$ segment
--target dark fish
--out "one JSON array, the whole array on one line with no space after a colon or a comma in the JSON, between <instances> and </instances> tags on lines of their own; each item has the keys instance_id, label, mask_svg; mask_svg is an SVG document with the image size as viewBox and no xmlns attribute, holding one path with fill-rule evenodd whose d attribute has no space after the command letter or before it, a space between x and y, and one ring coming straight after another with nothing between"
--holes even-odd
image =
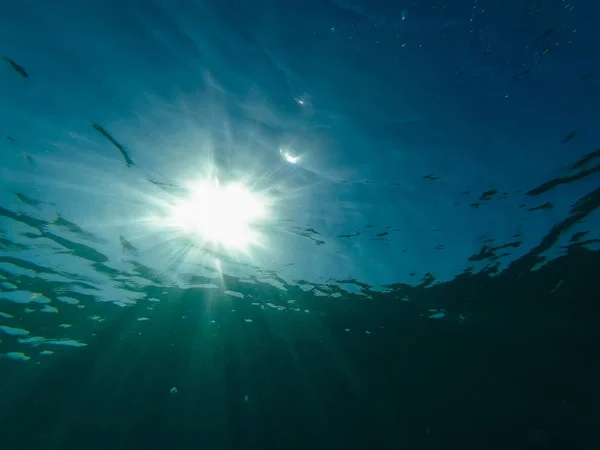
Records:
<instances>
[{"instance_id":1,"label":"dark fish","mask_svg":"<svg viewBox=\"0 0 600 450\"><path fill-rule=\"evenodd\" d=\"M577 242L579 241L586 236L589 232L590 231L580 231L582 232L578 232L574 233L570 240L570 242Z\"/></svg>"},{"instance_id":2,"label":"dark fish","mask_svg":"<svg viewBox=\"0 0 600 450\"><path fill-rule=\"evenodd\" d=\"M536 207L529 208L528 211L546 210L546 211L552 209L554 206L555 205L551 202L547 202L543 204Z\"/></svg>"},{"instance_id":3,"label":"dark fish","mask_svg":"<svg viewBox=\"0 0 600 450\"><path fill-rule=\"evenodd\" d=\"M595 74L592 72L590 72L581 77L580 81L584 81L592 77Z\"/></svg>"},{"instance_id":4,"label":"dark fish","mask_svg":"<svg viewBox=\"0 0 600 450\"><path fill-rule=\"evenodd\" d=\"M482 205L479 203L474 203L469 206L472 208L478 208Z\"/></svg>"},{"instance_id":5,"label":"dark fish","mask_svg":"<svg viewBox=\"0 0 600 450\"><path fill-rule=\"evenodd\" d=\"M585 166L591 161L596 158L600 158L600 149L598 149L594 151L587 154L571 166L571 170L575 170L581 168Z\"/></svg>"},{"instance_id":6,"label":"dark fish","mask_svg":"<svg viewBox=\"0 0 600 450\"><path fill-rule=\"evenodd\" d=\"M525 76L529 74L531 72L531 68L528 68L512 77L516 80L521 79Z\"/></svg>"},{"instance_id":7,"label":"dark fish","mask_svg":"<svg viewBox=\"0 0 600 450\"><path fill-rule=\"evenodd\" d=\"M125 237L121 235L120 238L120 242L124 251L128 252L136 256L139 256L139 252L137 248L130 243Z\"/></svg>"},{"instance_id":8,"label":"dark fish","mask_svg":"<svg viewBox=\"0 0 600 450\"><path fill-rule=\"evenodd\" d=\"M423 177L423 179L436 180L440 178L439 176L435 176L434 174L428 174Z\"/></svg>"},{"instance_id":9,"label":"dark fish","mask_svg":"<svg viewBox=\"0 0 600 450\"><path fill-rule=\"evenodd\" d=\"M377 233L376 236L379 237L385 236L389 234L389 232L383 232L381 233Z\"/></svg>"},{"instance_id":10,"label":"dark fish","mask_svg":"<svg viewBox=\"0 0 600 450\"><path fill-rule=\"evenodd\" d=\"M533 44L537 44L538 43L545 37L553 33L554 31L554 27L552 27L543 32L545 33L533 41Z\"/></svg>"},{"instance_id":11,"label":"dark fish","mask_svg":"<svg viewBox=\"0 0 600 450\"><path fill-rule=\"evenodd\" d=\"M357 236L359 236L361 233L355 230L351 230L354 234L339 235L336 237L341 238L347 238Z\"/></svg>"},{"instance_id":12,"label":"dark fish","mask_svg":"<svg viewBox=\"0 0 600 450\"><path fill-rule=\"evenodd\" d=\"M125 160L127 166L130 167L135 164L131 159L128 154L123 145L117 141L101 126L96 123L92 123L92 127L98 131L116 147L121 153Z\"/></svg>"},{"instance_id":13,"label":"dark fish","mask_svg":"<svg viewBox=\"0 0 600 450\"><path fill-rule=\"evenodd\" d=\"M16 140L12 137L8 135L5 135L5 138L12 143L16 142L14 141Z\"/></svg>"},{"instance_id":14,"label":"dark fish","mask_svg":"<svg viewBox=\"0 0 600 450\"><path fill-rule=\"evenodd\" d=\"M549 48L547 47L545 48L540 52L540 56L542 56L546 54L547 54L547 53L549 50Z\"/></svg>"},{"instance_id":15,"label":"dark fish","mask_svg":"<svg viewBox=\"0 0 600 450\"><path fill-rule=\"evenodd\" d=\"M554 27L552 27L547 30L546 31L543 35L543 36L547 36L553 32L554 31Z\"/></svg>"},{"instance_id":16,"label":"dark fish","mask_svg":"<svg viewBox=\"0 0 600 450\"><path fill-rule=\"evenodd\" d=\"M576 130L573 130L561 141L563 144L566 143L572 139L576 136L577 132Z\"/></svg>"},{"instance_id":17,"label":"dark fish","mask_svg":"<svg viewBox=\"0 0 600 450\"><path fill-rule=\"evenodd\" d=\"M15 195L19 200L25 204L31 205L32 206L37 207L43 204L44 203L40 201L26 196L25 195L18 192L14 192Z\"/></svg>"},{"instance_id":18,"label":"dark fish","mask_svg":"<svg viewBox=\"0 0 600 450\"><path fill-rule=\"evenodd\" d=\"M2 56L2 60L3 58L7 63L11 65L12 68L25 78L29 77L28 73L25 71L24 67L20 65L10 58L6 56Z\"/></svg>"},{"instance_id":19,"label":"dark fish","mask_svg":"<svg viewBox=\"0 0 600 450\"><path fill-rule=\"evenodd\" d=\"M480 201L485 200L491 200L495 194L496 195L499 191L496 189L491 189L482 193L479 199Z\"/></svg>"},{"instance_id":20,"label":"dark fish","mask_svg":"<svg viewBox=\"0 0 600 450\"><path fill-rule=\"evenodd\" d=\"M29 166L34 167L35 167L35 162L31 155L28 154L30 153L26 153L25 152L24 157Z\"/></svg>"}]
</instances>

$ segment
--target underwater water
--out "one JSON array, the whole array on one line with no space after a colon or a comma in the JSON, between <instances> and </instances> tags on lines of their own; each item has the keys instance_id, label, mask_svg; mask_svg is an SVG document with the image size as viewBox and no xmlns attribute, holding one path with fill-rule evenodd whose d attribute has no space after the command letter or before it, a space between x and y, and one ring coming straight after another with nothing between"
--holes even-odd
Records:
<instances>
[{"instance_id":1,"label":"underwater water","mask_svg":"<svg viewBox=\"0 0 600 450\"><path fill-rule=\"evenodd\" d=\"M0 37L0 450L312 448L509 449L598 449L600 378L598 277L600 265L600 109L600 36L596 32L600 7L589 1L541 0L307 1L93 0L2 2Z\"/></svg>"}]
</instances>

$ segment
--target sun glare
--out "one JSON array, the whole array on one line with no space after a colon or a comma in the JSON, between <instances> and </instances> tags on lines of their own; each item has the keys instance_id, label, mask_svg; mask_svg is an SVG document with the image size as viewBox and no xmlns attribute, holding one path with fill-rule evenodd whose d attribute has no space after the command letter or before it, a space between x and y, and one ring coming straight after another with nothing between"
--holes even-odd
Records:
<instances>
[{"instance_id":1,"label":"sun glare","mask_svg":"<svg viewBox=\"0 0 600 450\"><path fill-rule=\"evenodd\" d=\"M280 149L280 153L287 162L291 164L295 164L299 162L300 158L301 157L292 155L289 151L282 149Z\"/></svg>"},{"instance_id":2,"label":"sun glare","mask_svg":"<svg viewBox=\"0 0 600 450\"><path fill-rule=\"evenodd\" d=\"M203 240L231 249L246 250L250 245L258 243L258 233L252 228L265 214L265 206L261 198L249 191L246 187L238 183L221 186L217 179L196 184L191 187L189 197L171 206L169 222L171 226L196 235Z\"/></svg>"}]
</instances>

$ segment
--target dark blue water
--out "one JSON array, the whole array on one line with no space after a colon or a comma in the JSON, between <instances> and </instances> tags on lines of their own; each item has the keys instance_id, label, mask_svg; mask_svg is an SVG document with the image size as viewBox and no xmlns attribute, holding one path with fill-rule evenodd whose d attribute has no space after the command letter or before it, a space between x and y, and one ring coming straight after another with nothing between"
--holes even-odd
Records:
<instances>
[{"instance_id":1,"label":"dark blue water","mask_svg":"<svg viewBox=\"0 0 600 450\"><path fill-rule=\"evenodd\" d=\"M404 2L354 0L290 1L23 1L2 4L0 32L0 449L274 448L597 449L598 400L597 268L600 264L599 109L600 8L591 2L554 0L476 0Z\"/></svg>"}]
</instances>

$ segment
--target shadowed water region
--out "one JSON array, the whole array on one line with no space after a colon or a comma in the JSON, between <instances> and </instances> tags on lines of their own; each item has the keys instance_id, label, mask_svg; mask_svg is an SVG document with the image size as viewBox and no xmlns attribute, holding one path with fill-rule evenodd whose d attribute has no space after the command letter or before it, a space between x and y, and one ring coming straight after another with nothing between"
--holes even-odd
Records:
<instances>
[{"instance_id":1,"label":"shadowed water region","mask_svg":"<svg viewBox=\"0 0 600 450\"><path fill-rule=\"evenodd\" d=\"M71 1L47 3L30 0L3 5L0 29L0 449L113 449L355 448L581 450L598 448L600 353L598 282L600 263L599 37L600 6L559 0L393 2L357 0L307 1Z\"/></svg>"}]
</instances>

